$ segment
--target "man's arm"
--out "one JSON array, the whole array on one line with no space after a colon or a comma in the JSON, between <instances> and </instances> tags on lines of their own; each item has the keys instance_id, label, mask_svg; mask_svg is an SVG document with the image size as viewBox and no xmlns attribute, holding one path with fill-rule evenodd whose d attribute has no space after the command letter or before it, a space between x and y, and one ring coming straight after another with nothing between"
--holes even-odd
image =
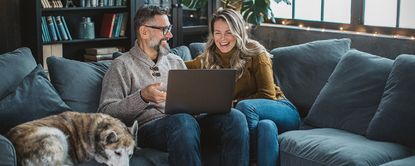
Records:
<instances>
[{"instance_id":1,"label":"man's arm","mask_svg":"<svg viewBox=\"0 0 415 166\"><path fill-rule=\"evenodd\" d=\"M147 107L148 103L143 100L140 94L140 91L132 92L131 91L132 88L131 75L128 71L123 63L119 61L114 61L114 62L103 78L101 95L99 109L98 107L98 112L106 113L112 116L120 119L124 122L128 123L133 121L137 115Z\"/></svg>"}]
</instances>

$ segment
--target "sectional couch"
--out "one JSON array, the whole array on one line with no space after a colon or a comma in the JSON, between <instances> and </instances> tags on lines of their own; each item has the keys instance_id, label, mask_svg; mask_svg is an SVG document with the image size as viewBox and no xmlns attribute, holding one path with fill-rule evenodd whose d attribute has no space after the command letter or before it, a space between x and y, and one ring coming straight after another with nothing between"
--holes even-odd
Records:
<instances>
[{"instance_id":1,"label":"sectional couch","mask_svg":"<svg viewBox=\"0 0 415 166\"><path fill-rule=\"evenodd\" d=\"M410 104L415 103L415 98L411 85L415 85L415 55L401 55L395 60L388 59L351 49L349 39L335 39L313 42L287 47L276 48L271 50L275 80L284 92L286 96L298 109L304 120L300 130L286 132L279 135L280 151L280 165L305 165L381 165L385 166L398 165L415 165L414 147L415 143L415 123L411 121L415 118L415 107ZM98 104L102 77L110 65L110 61L86 63L62 58L52 57L47 60L51 82L40 66L36 64L29 49L21 48L14 51L0 55L0 135L0 165L16 165L16 158L13 146L8 139L3 136L9 128L23 122L59 113L66 109L71 109L82 112L96 112ZM141 149L136 151L130 165L167 165L167 154L153 149ZM204 43L193 43L188 47L175 47L172 51L185 59L191 59L203 49ZM217 165L217 157L213 155L207 155L204 165ZM89 161L78 165L99 165L93 161Z\"/></svg>"}]
</instances>

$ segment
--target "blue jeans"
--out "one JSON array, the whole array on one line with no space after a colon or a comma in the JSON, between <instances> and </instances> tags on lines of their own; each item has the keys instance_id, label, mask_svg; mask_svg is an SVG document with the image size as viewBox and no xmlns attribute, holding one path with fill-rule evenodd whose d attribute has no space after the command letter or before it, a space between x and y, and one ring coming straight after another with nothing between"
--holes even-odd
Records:
<instances>
[{"instance_id":1,"label":"blue jeans","mask_svg":"<svg viewBox=\"0 0 415 166\"><path fill-rule=\"evenodd\" d=\"M300 117L295 107L287 100L252 99L243 100L236 104L236 108L245 114L247 121L250 134L250 141L251 159L256 160L258 166L274 166L278 164L278 152L279 154L278 134L290 130L298 129L300 124Z\"/></svg>"},{"instance_id":2,"label":"blue jeans","mask_svg":"<svg viewBox=\"0 0 415 166\"><path fill-rule=\"evenodd\" d=\"M153 148L168 152L169 154L169 165L174 166L198 166L202 165L201 156L201 151L210 146L204 144L212 144L216 140L218 141L220 161L220 165L229 165L248 166L249 162L249 133L245 117L242 113L233 108L230 112L221 114L202 115L196 118L188 114L181 113L179 114L169 115L161 119L149 123L140 128L138 132L138 146L145 148Z\"/></svg>"}]
</instances>

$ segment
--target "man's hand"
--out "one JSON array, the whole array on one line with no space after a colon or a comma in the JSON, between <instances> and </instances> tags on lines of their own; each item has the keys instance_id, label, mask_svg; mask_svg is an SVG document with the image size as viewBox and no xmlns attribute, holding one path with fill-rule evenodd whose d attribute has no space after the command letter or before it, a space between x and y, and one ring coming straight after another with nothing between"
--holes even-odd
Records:
<instances>
[{"instance_id":1,"label":"man's hand","mask_svg":"<svg viewBox=\"0 0 415 166\"><path fill-rule=\"evenodd\" d=\"M154 83L156 84L151 84L146 87L140 91L140 94L143 100L147 102L161 103L165 101L166 99L166 92L158 90L160 89L160 87L161 83Z\"/></svg>"}]
</instances>

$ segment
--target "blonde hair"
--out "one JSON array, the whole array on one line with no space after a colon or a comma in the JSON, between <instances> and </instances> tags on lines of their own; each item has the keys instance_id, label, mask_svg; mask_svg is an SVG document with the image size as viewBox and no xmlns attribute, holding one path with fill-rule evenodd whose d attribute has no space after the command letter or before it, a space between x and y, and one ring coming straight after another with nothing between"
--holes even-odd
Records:
<instances>
[{"instance_id":1,"label":"blonde hair","mask_svg":"<svg viewBox=\"0 0 415 166\"><path fill-rule=\"evenodd\" d=\"M245 23L241 15L236 10L219 8L215 14L210 22L208 39L206 43L206 47L205 52L202 53L202 68L209 69L217 69L222 68L221 65L222 63L218 54L215 53L217 48L214 42L213 31L214 33L214 23L219 20L224 20L228 25L232 34L236 39L236 49L231 57L230 62L230 69L236 69L238 74L238 78L240 78L244 71L246 61L252 57L260 54L261 53L266 52L266 50L261 44L256 41L249 38L246 28Z\"/></svg>"}]
</instances>

